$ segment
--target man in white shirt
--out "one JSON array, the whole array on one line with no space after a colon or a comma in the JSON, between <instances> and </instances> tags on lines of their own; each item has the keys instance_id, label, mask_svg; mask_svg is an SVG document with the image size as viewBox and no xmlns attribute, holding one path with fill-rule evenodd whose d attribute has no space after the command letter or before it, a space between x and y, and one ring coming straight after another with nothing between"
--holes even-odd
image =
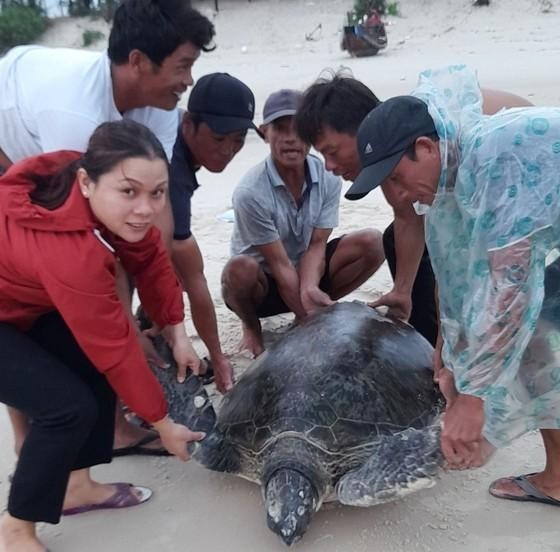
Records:
<instances>
[{"instance_id":1,"label":"man in white shirt","mask_svg":"<svg viewBox=\"0 0 560 552\"><path fill-rule=\"evenodd\" d=\"M116 11L107 53L31 46L17 46L0 59L0 167L4 169L23 158L46 152L66 149L85 151L88 139L96 127L103 122L129 118L148 126L160 139L170 159L176 135L178 116L175 108L181 96L192 83L191 68L202 50L207 50L214 34L213 24L199 13L176 0L125 0Z\"/></svg>"}]
</instances>

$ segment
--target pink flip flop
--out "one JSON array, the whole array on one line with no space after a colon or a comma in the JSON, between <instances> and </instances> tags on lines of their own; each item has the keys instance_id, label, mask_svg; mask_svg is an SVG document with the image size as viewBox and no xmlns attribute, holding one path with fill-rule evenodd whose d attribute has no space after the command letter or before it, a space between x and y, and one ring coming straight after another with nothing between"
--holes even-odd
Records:
<instances>
[{"instance_id":1,"label":"pink flip flop","mask_svg":"<svg viewBox=\"0 0 560 552\"><path fill-rule=\"evenodd\" d=\"M112 484L116 487L115 493L105 501L95 504L88 504L72 508L64 509L61 515L68 516L104 509L115 509L135 506L143 503L150 499L153 493L149 488L143 487L121 482ZM139 495L138 497L133 491L134 489Z\"/></svg>"}]
</instances>

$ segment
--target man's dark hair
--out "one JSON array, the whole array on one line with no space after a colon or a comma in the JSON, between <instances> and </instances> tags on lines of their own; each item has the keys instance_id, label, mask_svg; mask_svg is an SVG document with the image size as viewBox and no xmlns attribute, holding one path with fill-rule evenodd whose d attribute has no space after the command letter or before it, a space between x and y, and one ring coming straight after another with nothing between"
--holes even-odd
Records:
<instances>
[{"instance_id":1,"label":"man's dark hair","mask_svg":"<svg viewBox=\"0 0 560 552\"><path fill-rule=\"evenodd\" d=\"M193 126L196 132L197 131L199 126L203 121L203 119L201 114L197 112L192 112L186 111L183 115L183 117L188 117L193 125Z\"/></svg>"},{"instance_id":2,"label":"man's dark hair","mask_svg":"<svg viewBox=\"0 0 560 552\"><path fill-rule=\"evenodd\" d=\"M372 91L360 81L348 75L333 72L321 77L305 91L295 118L297 132L303 141L309 144L315 144L324 128L328 126L337 132L346 133L356 135L360 124L372 109L381 103Z\"/></svg>"},{"instance_id":3,"label":"man's dark hair","mask_svg":"<svg viewBox=\"0 0 560 552\"><path fill-rule=\"evenodd\" d=\"M116 10L109 38L108 55L111 61L118 65L126 63L130 53L133 49L137 49L144 53L154 64L159 65L181 45L189 42L203 51L211 51L214 47L210 46L215 33L214 25L204 16L190 7L189 3L184 0L124 0Z\"/></svg>"}]
</instances>

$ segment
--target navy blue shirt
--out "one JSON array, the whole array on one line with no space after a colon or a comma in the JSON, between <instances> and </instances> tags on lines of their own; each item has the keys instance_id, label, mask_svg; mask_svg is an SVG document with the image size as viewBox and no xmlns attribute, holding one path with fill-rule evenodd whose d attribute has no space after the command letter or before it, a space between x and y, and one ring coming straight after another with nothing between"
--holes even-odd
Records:
<instances>
[{"instance_id":1,"label":"navy blue shirt","mask_svg":"<svg viewBox=\"0 0 560 552\"><path fill-rule=\"evenodd\" d=\"M174 240L186 240L192 235L191 230L191 199L194 192L199 186L196 176L196 170L194 167L191 153L183 139L180 125L173 149L169 178L169 193L174 220Z\"/></svg>"}]
</instances>

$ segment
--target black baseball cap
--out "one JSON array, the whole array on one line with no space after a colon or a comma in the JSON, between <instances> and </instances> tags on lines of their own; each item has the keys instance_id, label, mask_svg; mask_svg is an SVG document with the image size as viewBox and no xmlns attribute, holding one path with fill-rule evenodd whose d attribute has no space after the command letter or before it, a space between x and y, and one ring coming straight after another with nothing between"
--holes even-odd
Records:
<instances>
[{"instance_id":1,"label":"black baseball cap","mask_svg":"<svg viewBox=\"0 0 560 552\"><path fill-rule=\"evenodd\" d=\"M211 73L200 78L190 92L187 108L189 112L198 114L202 120L215 132L219 134L226 134L252 128L256 130L253 120L255 109L255 98L250 88L238 79L226 73Z\"/></svg>"},{"instance_id":2,"label":"black baseball cap","mask_svg":"<svg viewBox=\"0 0 560 552\"><path fill-rule=\"evenodd\" d=\"M399 162L406 151L419 137L432 135L437 132L433 120L429 113L426 103L418 98L411 96L398 96L383 102L372 110L362 122L357 132L357 143L362 169L358 176L345 195L347 199L354 200L360 199L382 183L388 177Z\"/></svg>"}]
</instances>

